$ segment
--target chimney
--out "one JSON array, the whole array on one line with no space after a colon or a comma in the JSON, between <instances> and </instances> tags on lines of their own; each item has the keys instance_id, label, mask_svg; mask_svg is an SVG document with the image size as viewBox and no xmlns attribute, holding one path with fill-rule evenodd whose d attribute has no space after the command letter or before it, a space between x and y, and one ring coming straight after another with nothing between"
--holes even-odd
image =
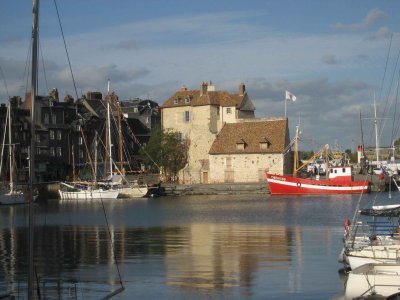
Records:
<instances>
[{"instance_id":1,"label":"chimney","mask_svg":"<svg viewBox=\"0 0 400 300\"><path fill-rule=\"evenodd\" d=\"M201 83L200 92L200 96L206 95L207 94L207 90L208 84L204 82Z\"/></svg>"},{"instance_id":2,"label":"chimney","mask_svg":"<svg viewBox=\"0 0 400 300\"><path fill-rule=\"evenodd\" d=\"M187 91L187 88L184 84L181 88L181 91Z\"/></svg>"},{"instance_id":3,"label":"chimney","mask_svg":"<svg viewBox=\"0 0 400 300\"><path fill-rule=\"evenodd\" d=\"M241 83L239 87L239 93L240 95L244 95L245 93L245 84L243 83Z\"/></svg>"},{"instance_id":4,"label":"chimney","mask_svg":"<svg viewBox=\"0 0 400 300\"><path fill-rule=\"evenodd\" d=\"M212 84L212 82L211 80L207 88L207 91L215 91L215 85Z\"/></svg>"},{"instance_id":5,"label":"chimney","mask_svg":"<svg viewBox=\"0 0 400 300\"><path fill-rule=\"evenodd\" d=\"M32 99L31 94L31 92L27 92L25 95L25 108L26 110L30 110L31 108L32 102L31 97Z\"/></svg>"}]
</instances>

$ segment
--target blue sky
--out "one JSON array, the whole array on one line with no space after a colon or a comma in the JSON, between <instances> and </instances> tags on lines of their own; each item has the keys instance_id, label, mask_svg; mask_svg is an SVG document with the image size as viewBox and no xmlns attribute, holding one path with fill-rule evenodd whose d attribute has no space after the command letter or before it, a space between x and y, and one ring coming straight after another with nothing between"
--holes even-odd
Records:
<instances>
[{"instance_id":1,"label":"blue sky","mask_svg":"<svg viewBox=\"0 0 400 300\"><path fill-rule=\"evenodd\" d=\"M217 90L237 91L240 83L245 83L247 92L255 104L257 117L284 116L284 90L289 90L297 96L296 102L287 103L290 133L293 138L295 125L300 121L305 149L317 150L326 143L343 149L354 148L361 141L360 110L363 116L364 140L367 146L375 146L371 119L364 119L373 116L374 92L381 122L381 145L389 145L393 131L395 139L399 138L396 101L396 90L399 72L396 60L400 49L400 36L398 30L400 23L400 2L357 0L353 1L299 0L267 1L206 0L202 1L155 0L139 1L117 0L56 0L70 57L78 95L91 91L107 92L107 78L111 79L111 87L122 100L136 97L149 98L161 104L184 84L190 89L198 89L202 81L212 81ZM29 87L26 66L29 56L32 1L1 0L0 5L0 66L2 73L0 84L0 101L5 102L8 96L23 95ZM40 30L41 64L39 93L45 94L56 86L62 98L67 93L75 95L53 0L40 0Z\"/></svg>"}]
</instances>

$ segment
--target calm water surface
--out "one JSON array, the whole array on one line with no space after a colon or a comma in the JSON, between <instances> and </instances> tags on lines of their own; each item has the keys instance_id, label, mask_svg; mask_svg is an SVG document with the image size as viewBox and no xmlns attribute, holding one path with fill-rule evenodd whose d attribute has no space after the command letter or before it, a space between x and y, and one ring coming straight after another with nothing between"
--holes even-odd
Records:
<instances>
[{"instance_id":1,"label":"calm water surface","mask_svg":"<svg viewBox=\"0 0 400 300\"><path fill-rule=\"evenodd\" d=\"M342 244L344 219L353 215L359 196L274 197L267 195L242 195L188 196L87 202L60 202L56 200L35 206L35 263L42 290L51 295L62 294L61 299L70 299L64 294L76 295L78 299L100 299L119 287L119 273L126 290L112 299L330 299L343 290L343 282L338 273L340 266L337 261ZM23 294L26 287L28 247L27 235L28 208L23 206L0 206L0 290ZM363 196L362 204L370 202L377 196L373 194Z\"/></svg>"}]
</instances>

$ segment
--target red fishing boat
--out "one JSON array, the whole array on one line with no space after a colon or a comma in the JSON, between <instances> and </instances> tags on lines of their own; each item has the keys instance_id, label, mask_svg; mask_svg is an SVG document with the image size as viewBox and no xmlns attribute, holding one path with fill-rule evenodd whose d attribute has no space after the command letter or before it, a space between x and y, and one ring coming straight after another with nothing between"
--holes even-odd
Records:
<instances>
[{"instance_id":1,"label":"red fishing boat","mask_svg":"<svg viewBox=\"0 0 400 300\"><path fill-rule=\"evenodd\" d=\"M328 153L328 145L314 155L311 159L304 163L299 167L297 167L297 151L298 127L296 130L294 158L294 170L293 175L283 175L270 173L266 170L265 172L271 195L295 195L326 194L350 194L367 193L370 189L370 181L366 180L361 180L355 181L353 177L352 166L336 163L338 164L329 166ZM303 176L298 176L298 172L302 169L313 159L317 156L322 154L324 149L326 152L325 156L326 164L326 172L325 176L320 176L318 172L314 172L314 174L308 174L309 177L304 178L305 173L302 173Z\"/></svg>"}]
</instances>

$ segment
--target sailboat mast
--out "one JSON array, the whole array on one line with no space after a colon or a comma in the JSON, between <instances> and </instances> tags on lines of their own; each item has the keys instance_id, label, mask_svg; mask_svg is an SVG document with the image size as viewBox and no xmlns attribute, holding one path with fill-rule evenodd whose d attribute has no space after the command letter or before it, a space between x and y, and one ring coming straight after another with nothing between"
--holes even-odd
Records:
<instances>
[{"instance_id":1,"label":"sailboat mast","mask_svg":"<svg viewBox=\"0 0 400 300\"><path fill-rule=\"evenodd\" d=\"M296 130L294 144L295 147L294 152L294 163L293 172L293 176L296 176L297 172L298 164L298 138L299 126L296 126Z\"/></svg>"},{"instance_id":2,"label":"sailboat mast","mask_svg":"<svg viewBox=\"0 0 400 300\"><path fill-rule=\"evenodd\" d=\"M11 101L9 101L8 114L8 131L9 155L9 170L10 174L9 178L10 182L9 181L10 188L10 192L11 194L14 190L13 175L13 162L12 158L13 156L12 147L11 120Z\"/></svg>"},{"instance_id":3,"label":"sailboat mast","mask_svg":"<svg viewBox=\"0 0 400 300\"><path fill-rule=\"evenodd\" d=\"M108 148L108 153L110 172L110 178L112 175L112 167L113 169L112 162L112 157L111 153L112 149L111 138L111 133L110 114L110 103L111 99L110 94L110 81L108 78L108 86L107 113L107 126L108 142L109 150Z\"/></svg>"},{"instance_id":4,"label":"sailboat mast","mask_svg":"<svg viewBox=\"0 0 400 300\"><path fill-rule=\"evenodd\" d=\"M123 151L122 146L123 141L122 136L121 117L121 108L119 100L117 103L118 107L118 126L119 148L120 169L120 171L124 174L125 174L123 168Z\"/></svg>"},{"instance_id":5,"label":"sailboat mast","mask_svg":"<svg viewBox=\"0 0 400 300\"><path fill-rule=\"evenodd\" d=\"M376 108L375 93L374 96L374 123L375 131L376 149L376 159L378 165L379 159L379 145L378 132L377 115Z\"/></svg>"},{"instance_id":6,"label":"sailboat mast","mask_svg":"<svg viewBox=\"0 0 400 300\"><path fill-rule=\"evenodd\" d=\"M39 0L33 0L32 21L32 48L31 89L31 134L30 155L29 172L30 170L29 193L30 197L29 202L29 259L28 263L29 267L28 280L28 300L34 299L34 267L33 263L34 251L34 231L33 196L34 189L33 187L35 179L35 163L34 159L35 147L35 100L37 93L38 82L37 77L38 71L38 67L37 63L38 59L38 49L39 21Z\"/></svg>"}]
</instances>

